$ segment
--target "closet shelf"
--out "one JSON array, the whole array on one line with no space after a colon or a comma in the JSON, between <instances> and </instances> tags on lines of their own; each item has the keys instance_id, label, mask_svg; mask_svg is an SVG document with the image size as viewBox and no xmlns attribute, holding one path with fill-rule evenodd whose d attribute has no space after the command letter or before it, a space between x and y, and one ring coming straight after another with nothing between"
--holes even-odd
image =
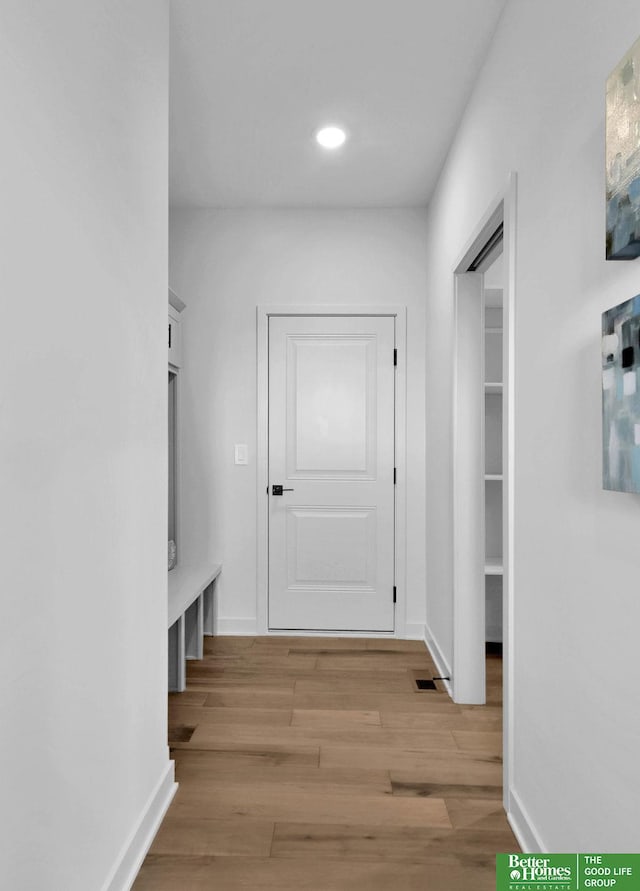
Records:
<instances>
[{"instance_id":1,"label":"closet shelf","mask_svg":"<svg viewBox=\"0 0 640 891\"><path fill-rule=\"evenodd\" d=\"M485 473L485 481L503 481L503 474L501 473L497 474L493 473Z\"/></svg>"},{"instance_id":2,"label":"closet shelf","mask_svg":"<svg viewBox=\"0 0 640 891\"><path fill-rule=\"evenodd\" d=\"M485 382L484 385L485 393L503 393L503 382Z\"/></svg>"},{"instance_id":3,"label":"closet shelf","mask_svg":"<svg viewBox=\"0 0 640 891\"><path fill-rule=\"evenodd\" d=\"M499 575L499 576L503 575L503 562L501 557L485 557L485 576L492 575L492 576Z\"/></svg>"}]
</instances>

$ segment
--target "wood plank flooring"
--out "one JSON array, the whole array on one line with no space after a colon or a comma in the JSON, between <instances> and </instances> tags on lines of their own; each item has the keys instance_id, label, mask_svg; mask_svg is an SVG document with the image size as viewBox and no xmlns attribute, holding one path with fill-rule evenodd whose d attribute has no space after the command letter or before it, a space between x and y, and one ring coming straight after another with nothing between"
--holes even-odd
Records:
<instances>
[{"instance_id":1,"label":"wood plank flooring","mask_svg":"<svg viewBox=\"0 0 640 891\"><path fill-rule=\"evenodd\" d=\"M205 660L189 663L186 693L169 695L170 744L180 787L132 891L267 891L359 891L492 891L495 887L495 853L519 850L501 804L501 659L487 657L488 705L481 707L455 706L439 684L436 691L418 692L414 680L439 674L422 643L397 640L277 637L239 638L205 638Z\"/></svg>"}]
</instances>

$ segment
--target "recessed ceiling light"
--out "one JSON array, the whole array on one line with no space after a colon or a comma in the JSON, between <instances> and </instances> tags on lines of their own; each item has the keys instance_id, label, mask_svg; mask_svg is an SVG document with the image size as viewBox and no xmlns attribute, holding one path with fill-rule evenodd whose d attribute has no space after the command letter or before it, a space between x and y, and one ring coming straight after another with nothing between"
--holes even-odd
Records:
<instances>
[{"instance_id":1,"label":"recessed ceiling light","mask_svg":"<svg viewBox=\"0 0 640 891\"><path fill-rule=\"evenodd\" d=\"M335 126L327 126L318 130L316 134L316 141L323 147L329 149L336 149L343 145L346 139L346 133L342 128Z\"/></svg>"}]
</instances>

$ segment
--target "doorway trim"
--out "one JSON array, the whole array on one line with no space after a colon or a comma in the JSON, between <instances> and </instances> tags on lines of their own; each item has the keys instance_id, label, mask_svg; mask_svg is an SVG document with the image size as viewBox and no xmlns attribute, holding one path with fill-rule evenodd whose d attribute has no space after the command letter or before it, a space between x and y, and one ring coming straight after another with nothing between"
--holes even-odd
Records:
<instances>
[{"instance_id":1,"label":"doorway trim","mask_svg":"<svg viewBox=\"0 0 640 891\"><path fill-rule=\"evenodd\" d=\"M268 474L268 350L269 318L279 316L373 316L394 318L396 347L398 352L395 382L395 464L397 473L395 495L395 579L397 594L394 632L363 633L351 632L322 632L322 636L351 637L357 636L405 638L407 629L406 566L406 398L407 385L406 374L407 311L405 306L393 305L278 305L258 305L256 309L257 339L257 457L256 471L257 560L256 601L257 631L259 635L277 634L281 637L295 632L271 632L268 626ZM309 636L321 633L308 631Z\"/></svg>"},{"instance_id":2,"label":"doorway trim","mask_svg":"<svg viewBox=\"0 0 640 891\"><path fill-rule=\"evenodd\" d=\"M456 317L452 401L453 486L454 504L453 556L464 542L464 529L460 529L456 516L456 504L464 500L465 466L457 463L469 456L460 455L457 432L464 429L466 404L458 399L456 375L458 369L459 301L476 286L472 280L479 277L469 271L470 264L501 222L503 226L504 286L503 301L503 621L503 802L507 815L512 812L511 785L514 756L513 748L514 692L514 487L515 465L515 278L516 256L517 174L511 171L504 187L492 201L483 217L474 228L453 270L455 287ZM480 667L478 647L470 654L455 642L476 641L480 632L484 636L484 595L481 603L467 604L461 578L456 580L454 555L453 625L453 662L452 667L454 698L458 701L457 691L474 694L473 674L484 673L484 648ZM480 618L482 622L481 631L472 624ZM484 467L478 462L478 473L484 474ZM480 542L484 549L484 531ZM482 385L479 381L478 396Z\"/></svg>"}]
</instances>

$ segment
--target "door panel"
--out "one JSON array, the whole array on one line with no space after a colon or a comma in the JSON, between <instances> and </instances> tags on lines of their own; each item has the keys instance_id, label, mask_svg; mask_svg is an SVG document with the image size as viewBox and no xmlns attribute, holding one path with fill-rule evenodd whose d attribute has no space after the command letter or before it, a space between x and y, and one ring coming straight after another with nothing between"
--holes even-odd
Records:
<instances>
[{"instance_id":1,"label":"door panel","mask_svg":"<svg viewBox=\"0 0 640 891\"><path fill-rule=\"evenodd\" d=\"M305 587L333 589L342 588L368 588L373 592L372 577L375 566L376 510L312 508L303 509L287 507L287 553L289 566L288 579L289 587Z\"/></svg>"},{"instance_id":2,"label":"door panel","mask_svg":"<svg viewBox=\"0 0 640 891\"><path fill-rule=\"evenodd\" d=\"M394 416L395 380L393 358L395 327L392 317L291 317L270 318L269 329L269 625L271 629L393 631L394 537ZM282 496L272 494L273 483L284 487Z\"/></svg>"},{"instance_id":3,"label":"door panel","mask_svg":"<svg viewBox=\"0 0 640 891\"><path fill-rule=\"evenodd\" d=\"M289 405L293 410L289 414L287 471L290 477L324 478L373 476L375 456L376 413L375 394L376 370L376 340L370 336L352 337L289 337Z\"/></svg>"}]
</instances>

